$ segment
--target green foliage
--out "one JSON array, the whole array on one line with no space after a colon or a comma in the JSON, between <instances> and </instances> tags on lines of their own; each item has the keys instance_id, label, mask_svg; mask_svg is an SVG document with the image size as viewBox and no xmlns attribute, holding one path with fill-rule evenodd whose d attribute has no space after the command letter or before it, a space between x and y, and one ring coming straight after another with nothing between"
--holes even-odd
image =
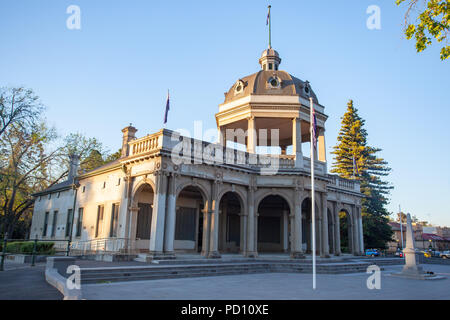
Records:
<instances>
[{"instance_id":1,"label":"green foliage","mask_svg":"<svg viewBox=\"0 0 450 320\"><path fill-rule=\"evenodd\" d=\"M415 24L408 22L410 14L416 7L419 1L417 0L408 0L408 8L405 17L405 35L408 40L412 39L414 37L416 41L416 48L417 52L421 52L431 45L433 38L438 42L443 42L448 43L448 36L450 28L450 0L428 0L426 3L426 8L421 9L424 10L418 14ZM450 45L443 45L440 52L440 59L443 60L447 59L450 55ZM396 0L396 4L399 5L407 0Z\"/></svg>"},{"instance_id":2,"label":"green foliage","mask_svg":"<svg viewBox=\"0 0 450 320\"><path fill-rule=\"evenodd\" d=\"M336 173L343 178L356 180L360 182L361 191L365 196L361 202L362 206L363 226L368 226L364 231L364 241L367 247L380 248L385 246L380 243L385 243L391 239L392 233L386 232L387 228L381 227L378 229L372 228L370 223L377 219L378 223L386 225L389 229L387 217L389 214L385 208L385 206L388 202L389 191L393 188L387 181L383 181L382 177L387 176L391 170L384 159L377 156L381 149L367 146L367 132L364 128L365 120L358 116L358 111L354 106L351 99L347 106L347 110L342 119L342 125L337 140L338 142L333 151L334 159L331 172ZM357 170L353 167L353 158L357 166ZM365 216L367 222L363 221Z\"/></svg>"},{"instance_id":3,"label":"green foliage","mask_svg":"<svg viewBox=\"0 0 450 320\"><path fill-rule=\"evenodd\" d=\"M27 241L21 242L15 241L17 242L11 242L7 243L6 248L6 253L29 254L33 253L34 241ZM52 242L36 242L36 253L44 255L51 255L55 254L54 243Z\"/></svg>"}]
</instances>

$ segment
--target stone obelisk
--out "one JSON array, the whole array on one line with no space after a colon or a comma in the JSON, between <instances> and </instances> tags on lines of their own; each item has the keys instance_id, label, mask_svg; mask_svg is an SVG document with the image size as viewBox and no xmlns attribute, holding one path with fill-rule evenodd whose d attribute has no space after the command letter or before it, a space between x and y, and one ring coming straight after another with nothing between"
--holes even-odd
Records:
<instances>
[{"instance_id":1,"label":"stone obelisk","mask_svg":"<svg viewBox=\"0 0 450 320\"><path fill-rule=\"evenodd\" d=\"M406 247L403 251L405 258L405 264L401 273L394 273L391 275L402 277L414 279L426 280L439 279L443 279L446 277L439 276L423 271L422 267L417 264L414 234L412 226L411 217L409 213L407 215L406 240Z\"/></svg>"}]
</instances>

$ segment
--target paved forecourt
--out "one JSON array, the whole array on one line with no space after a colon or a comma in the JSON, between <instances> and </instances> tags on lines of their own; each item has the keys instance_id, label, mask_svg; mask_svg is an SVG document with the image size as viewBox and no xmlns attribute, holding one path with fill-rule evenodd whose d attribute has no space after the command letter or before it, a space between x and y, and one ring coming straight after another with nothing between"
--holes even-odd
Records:
<instances>
[{"instance_id":1,"label":"paved forecourt","mask_svg":"<svg viewBox=\"0 0 450 320\"><path fill-rule=\"evenodd\" d=\"M373 299L398 299L402 300L411 299L450 299L450 265L425 265L424 269L448 277L443 280L412 280L393 277L389 273L401 271L402 266L386 266L381 273L381 290L367 288L367 279L371 274L364 273L342 274L335 275L327 274L317 276L317 290L312 290L312 274L278 273L238 275L195 278L169 279L159 280L101 284L82 284L83 299L123 299L180 300L184 299L203 300L217 300L226 299L249 300L278 299L282 300L325 299L362 300Z\"/></svg>"}]
</instances>

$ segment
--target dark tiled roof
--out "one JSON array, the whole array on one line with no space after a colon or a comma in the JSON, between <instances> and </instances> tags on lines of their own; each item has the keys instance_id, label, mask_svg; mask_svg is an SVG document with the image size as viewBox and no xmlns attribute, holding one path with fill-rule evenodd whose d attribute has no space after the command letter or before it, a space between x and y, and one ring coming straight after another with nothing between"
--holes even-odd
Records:
<instances>
[{"instance_id":1,"label":"dark tiled roof","mask_svg":"<svg viewBox=\"0 0 450 320\"><path fill-rule=\"evenodd\" d=\"M73 181L66 180L66 181L56 184L46 189L41 191L34 194L32 195L34 196L38 196L47 194L51 193L68 189L70 189L73 183Z\"/></svg>"}]
</instances>

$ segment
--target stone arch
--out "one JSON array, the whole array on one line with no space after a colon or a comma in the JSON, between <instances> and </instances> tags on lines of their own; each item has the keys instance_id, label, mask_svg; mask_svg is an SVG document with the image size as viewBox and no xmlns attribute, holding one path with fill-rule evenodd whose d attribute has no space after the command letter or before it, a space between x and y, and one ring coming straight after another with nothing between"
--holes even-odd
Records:
<instances>
[{"instance_id":1,"label":"stone arch","mask_svg":"<svg viewBox=\"0 0 450 320\"><path fill-rule=\"evenodd\" d=\"M137 251L145 252L149 250L150 246L150 239L152 235L152 227L153 205L156 191L156 187L154 181L148 178L142 178L134 185L131 194L130 223L129 237L135 241L135 247Z\"/></svg>"},{"instance_id":2,"label":"stone arch","mask_svg":"<svg viewBox=\"0 0 450 320\"><path fill-rule=\"evenodd\" d=\"M267 190L263 190L259 193L258 194L259 189L255 197L255 209L257 210L262 200L268 196L272 195L275 196L279 196L285 200L289 206L289 209L292 214L294 211L294 206L292 202L293 196L291 193L285 192L284 190L274 189L276 190L271 189Z\"/></svg>"},{"instance_id":3,"label":"stone arch","mask_svg":"<svg viewBox=\"0 0 450 320\"><path fill-rule=\"evenodd\" d=\"M256 217L256 240L258 252L289 252L290 248L289 234L292 227L290 218L293 213L293 207L289 198L285 193L272 190L261 193L257 199L255 209L256 207L258 213Z\"/></svg>"},{"instance_id":4,"label":"stone arch","mask_svg":"<svg viewBox=\"0 0 450 320\"><path fill-rule=\"evenodd\" d=\"M132 203L131 204L132 207L137 207L136 197L141 190L147 185L150 186L154 194L156 191L156 187L155 183L152 179L146 178L144 178L140 180L133 186L131 194Z\"/></svg>"},{"instance_id":5,"label":"stone arch","mask_svg":"<svg viewBox=\"0 0 450 320\"><path fill-rule=\"evenodd\" d=\"M219 230L218 233L218 249L220 253L243 253L245 250L245 224L243 219L246 208L244 198L240 192L236 192L233 188L225 188L218 196L219 215L218 216L219 221L218 226Z\"/></svg>"},{"instance_id":6,"label":"stone arch","mask_svg":"<svg viewBox=\"0 0 450 320\"><path fill-rule=\"evenodd\" d=\"M218 196L217 198L219 203L224 195L229 192L236 193L238 196L241 206L242 213L246 213L247 211L247 202L243 199L247 198L245 190L242 189L244 188L238 187L234 187L234 188L230 185L223 185L219 191Z\"/></svg>"},{"instance_id":7,"label":"stone arch","mask_svg":"<svg viewBox=\"0 0 450 320\"><path fill-rule=\"evenodd\" d=\"M187 187L195 187L199 189L204 201L205 207L206 209L210 198L210 192L208 187L202 184L204 183L199 181L194 181L191 179L183 179L177 184L176 189L176 197L177 199L182 190L186 188Z\"/></svg>"},{"instance_id":8,"label":"stone arch","mask_svg":"<svg viewBox=\"0 0 450 320\"><path fill-rule=\"evenodd\" d=\"M205 217L207 213L209 198L209 192L202 183L194 182L190 179L186 179L180 182L176 188L175 209L175 217L174 248L175 250L191 252L198 252L203 249L203 244L205 241L203 234Z\"/></svg>"},{"instance_id":9,"label":"stone arch","mask_svg":"<svg viewBox=\"0 0 450 320\"><path fill-rule=\"evenodd\" d=\"M355 230L354 218L353 213L351 209L348 205L339 206L338 213L340 228L340 236L339 234L341 247L341 252L355 254L355 240L356 242L355 234Z\"/></svg>"},{"instance_id":10,"label":"stone arch","mask_svg":"<svg viewBox=\"0 0 450 320\"><path fill-rule=\"evenodd\" d=\"M311 198L308 194L307 196L303 197L300 203L302 215L302 247L305 253L312 253L312 217ZM321 242L322 237L320 233L321 227L322 212L320 204L315 200L315 224L316 254L320 254Z\"/></svg>"}]
</instances>

